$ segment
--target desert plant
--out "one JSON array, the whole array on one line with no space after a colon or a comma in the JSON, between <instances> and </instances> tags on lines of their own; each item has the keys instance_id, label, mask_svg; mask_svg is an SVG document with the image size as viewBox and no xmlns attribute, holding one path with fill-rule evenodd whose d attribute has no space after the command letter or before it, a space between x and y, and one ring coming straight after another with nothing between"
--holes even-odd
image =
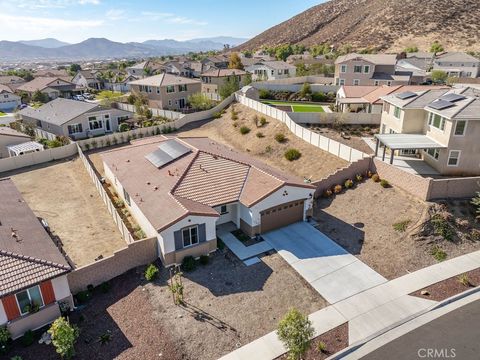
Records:
<instances>
[{"instance_id":1,"label":"desert plant","mask_svg":"<svg viewBox=\"0 0 480 360\"><path fill-rule=\"evenodd\" d=\"M167 285L169 289L172 293L174 304L177 305L183 304L184 300L184 287L182 279L182 275L184 275L180 272L176 272L172 277L171 275L170 284Z\"/></svg>"},{"instance_id":2,"label":"desert plant","mask_svg":"<svg viewBox=\"0 0 480 360\"><path fill-rule=\"evenodd\" d=\"M325 343L321 341L319 342L318 342L317 346L317 350L321 353L326 353L327 351L327 347Z\"/></svg>"},{"instance_id":3,"label":"desert plant","mask_svg":"<svg viewBox=\"0 0 480 360\"><path fill-rule=\"evenodd\" d=\"M333 193L332 190L328 189L324 192L324 197L328 197L327 198L331 196L332 196Z\"/></svg>"},{"instance_id":4,"label":"desert plant","mask_svg":"<svg viewBox=\"0 0 480 360\"><path fill-rule=\"evenodd\" d=\"M314 333L314 330L310 321L307 316L301 313L296 309L291 309L279 323L277 329L277 334L279 338L288 350L289 351L288 358L292 360L298 360L307 351L310 346L310 340Z\"/></svg>"},{"instance_id":5,"label":"desert plant","mask_svg":"<svg viewBox=\"0 0 480 360\"><path fill-rule=\"evenodd\" d=\"M379 175L377 174L373 174L371 177L371 179L375 182L380 182L380 180L381 180Z\"/></svg>"},{"instance_id":6,"label":"desert plant","mask_svg":"<svg viewBox=\"0 0 480 360\"><path fill-rule=\"evenodd\" d=\"M261 132L257 132L256 135L257 138L264 138L265 137L263 133Z\"/></svg>"},{"instance_id":7,"label":"desert plant","mask_svg":"<svg viewBox=\"0 0 480 360\"><path fill-rule=\"evenodd\" d=\"M480 219L480 192L477 192L475 197L473 199L472 197L471 203L475 208L476 213L477 217L477 219Z\"/></svg>"},{"instance_id":8,"label":"desert plant","mask_svg":"<svg viewBox=\"0 0 480 360\"><path fill-rule=\"evenodd\" d=\"M203 265L207 265L209 262L209 256L207 255L201 255L199 261L200 264Z\"/></svg>"},{"instance_id":9,"label":"desert plant","mask_svg":"<svg viewBox=\"0 0 480 360\"><path fill-rule=\"evenodd\" d=\"M88 151L90 148L90 144L86 143L83 145L85 146L85 150Z\"/></svg>"},{"instance_id":10,"label":"desert plant","mask_svg":"<svg viewBox=\"0 0 480 360\"><path fill-rule=\"evenodd\" d=\"M400 232L405 232L411 222L411 220L405 220L396 223L392 225L394 230Z\"/></svg>"},{"instance_id":11,"label":"desert plant","mask_svg":"<svg viewBox=\"0 0 480 360\"><path fill-rule=\"evenodd\" d=\"M384 179L382 179L380 180L380 184L383 188L387 188L391 186L390 185L388 181Z\"/></svg>"},{"instance_id":12,"label":"desert plant","mask_svg":"<svg viewBox=\"0 0 480 360\"><path fill-rule=\"evenodd\" d=\"M65 318L59 316L53 323L47 332L51 335L52 342L57 352L62 358L69 359L75 354L74 345L77 339L79 334L79 330L75 325L71 325Z\"/></svg>"},{"instance_id":13,"label":"desert plant","mask_svg":"<svg viewBox=\"0 0 480 360\"><path fill-rule=\"evenodd\" d=\"M336 194L342 193L341 192L343 189L342 185L338 184L339 185L335 185L333 189L333 192Z\"/></svg>"},{"instance_id":14,"label":"desert plant","mask_svg":"<svg viewBox=\"0 0 480 360\"><path fill-rule=\"evenodd\" d=\"M242 135L244 135L248 134L251 130L249 127L245 126L241 126L239 130Z\"/></svg>"},{"instance_id":15,"label":"desert plant","mask_svg":"<svg viewBox=\"0 0 480 360\"><path fill-rule=\"evenodd\" d=\"M480 241L480 230L476 229L472 229L469 235L471 240L474 241Z\"/></svg>"},{"instance_id":16,"label":"desert plant","mask_svg":"<svg viewBox=\"0 0 480 360\"><path fill-rule=\"evenodd\" d=\"M361 182L363 180L363 176L359 174L358 173L355 177L355 178L357 182Z\"/></svg>"},{"instance_id":17,"label":"desert plant","mask_svg":"<svg viewBox=\"0 0 480 360\"><path fill-rule=\"evenodd\" d=\"M159 270L154 264L150 264L145 271L145 279L148 281L152 281L157 278L159 271Z\"/></svg>"},{"instance_id":18,"label":"desert plant","mask_svg":"<svg viewBox=\"0 0 480 360\"><path fill-rule=\"evenodd\" d=\"M196 264L197 266L195 259L192 257L194 256L187 256L183 258L182 263L182 269L187 272L190 272L196 269Z\"/></svg>"},{"instance_id":19,"label":"desert plant","mask_svg":"<svg viewBox=\"0 0 480 360\"><path fill-rule=\"evenodd\" d=\"M352 188L354 185L353 181L350 179L349 179L345 181L344 185L346 189Z\"/></svg>"},{"instance_id":20,"label":"desert plant","mask_svg":"<svg viewBox=\"0 0 480 360\"><path fill-rule=\"evenodd\" d=\"M280 143L285 143L287 139L285 135L282 133L276 133L274 137L277 142Z\"/></svg>"},{"instance_id":21,"label":"desert plant","mask_svg":"<svg viewBox=\"0 0 480 360\"><path fill-rule=\"evenodd\" d=\"M470 287L471 285L471 283L467 274L465 273L458 276L458 280L462 285L466 287Z\"/></svg>"},{"instance_id":22,"label":"desert plant","mask_svg":"<svg viewBox=\"0 0 480 360\"><path fill-rule=\"evenodd\" d=\"M431 251L431 255L438 261L440 262L445 260L447 257L447 253L443 250L437 246L434 246Z\"/></svg>"},{"instance_id":23,"label":"desert plant","mask_svg":"<svg viewBox=\"0 0 480 360\"><path fill-rule=\"evenodd\" d=\"M107 331L99 336L99 342L103 345L111 341L112 335L110 331L111 330L107 330Z\"/></svg>"},{"instance_id":24,"label":"desert plant","mask_svg":"<svg viewBox=\"0 0 480 360\"><path fill-rule=\"evenodd\" d=\"M445 240L449 241L452 241L454 233L454 232L451 227L447 220L440 214L435 214L431 219L431 225L432 223L434 230L434 234L442 236Z\"/></svg>"},{"instance_id":25,"label":"desert plant","mask_svg":"<svg viewBox=\"0 0 480 360\"><path fill-rule=\"evenodd\" d=\"M220 112L216 112L213 114L213 118L216 119L220 118L222 117L222 113Z\"/></svg>"},{"instance_id":26,"label":"desert plant","mask_svg":"<svg viewBox=\"0 0 480 360\"><path fill-rule=\"evenodd\" d=\"M11 340L11 335L9 331L6 326L1 326L0 329L0 354L4 354L8 351L9 347L9 343Z\"/></svg>"},{"instance_id":27,"label":"desert plant","mask_svg":"<svg viewBox=\"0 0 480 360\"><path fill-rule=\"evenodd\" d=\"M26 347L32 345L34 341L34 334L32 330L27 330L29 331L26 331L21 339L22 345Z\"/></svg>"},{"instance_id":28,"label":"desert plant","mask_svg":"<svg viewBox=\"0 0 480 360\"><path fill-rule=\"evenodd\" d=\"M287 160L290 161L298 160L301 156L301 152L298 150L294 148L290 148L285 151L284 155Z\"/></svg>"},{"instance_id":29,"label":"desert plant","mask_svg":"<svg viewBox=\"0 0 480 360\"><path fill-rule=\"evenodd\" d=\"M265 153L271 153L273 149L272 146L268 145L267 145L265 149Z\"/></svg>"},{"instance_id":30,"label":"desert plant","mask_svg":"<svg viewBox=\"0 0 480 360\"><path fill-rule=\"evenodd\" d=\"M267 123L267 122L266 118L262 116L261 118L260 116L260 126L262 126L262 127L266 125Z\"/></svg>"}]
</instances>

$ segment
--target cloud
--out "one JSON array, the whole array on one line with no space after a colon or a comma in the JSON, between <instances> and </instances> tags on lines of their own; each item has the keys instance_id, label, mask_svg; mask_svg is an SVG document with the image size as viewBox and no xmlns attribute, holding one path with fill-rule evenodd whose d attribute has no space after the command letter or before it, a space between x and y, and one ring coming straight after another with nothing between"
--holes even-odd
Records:
<instances>
[{"instance_id":1,"label":"cloud","mask_svg":"<svg viewBox=\"0 0 480 360\"><path fill-rule=\"evenodd\" d=\"M100 5L100 0L17 0L14 5L19 8L26 9L48 9L65 8L70 7L76 5Z\"/></svg>"},{"instance_id":2,"label":"cloud","mask_svg":"<svg viewBox=\"0 0 480 360\"><path fill-rule=\"evenodd\" d=\"M112 20L112 21L124 19L126 18L126 12L125 10L117 9L111 9L107 11L105 16L108 20Z\"/></svg>"},{"instance_id":3,"label":"cloud","mask_svg":"<svg viewBox=\"0 0 480 360\"><path fill-rule=\"evenodd\" d=\"M5 33L14 32L16 35L25 34L29 39L33 33L38 37L44 36L57 35L61 31L70 30L74 30L99 27L103 24L103 20L71 20L56 18L37 17L17 15L0 14L0 32Z\"/></svg>"},{"instance_id":4,"label":"cloud","mask_svg":"<svg viewBox=\"0 0 480 360\"><path fill-rule=\"evenodd\" d=\"M207 25L208 23L204 21L200 21L190 18L179 16L172 13L156 12L146 11L142 11L141 16L149 20L154 21L164 20L165 22L175 24L187 24L203 26Z\"/></svg>"}]
</instances>

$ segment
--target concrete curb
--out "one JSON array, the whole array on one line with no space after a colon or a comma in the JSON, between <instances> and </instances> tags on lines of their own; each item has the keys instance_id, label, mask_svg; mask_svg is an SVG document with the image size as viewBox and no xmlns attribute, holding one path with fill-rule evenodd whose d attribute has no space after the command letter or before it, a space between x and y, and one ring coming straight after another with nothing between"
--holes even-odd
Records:
<instances>
[{"instance_id":1,"label":"concrete curb","mask_svg":"<svg viewBox=\"0 0 480 360\"><path fill-rule=\"evenodd\" d=\"M427 314L463 299L480 292L480 286L470 289L446 299L431 307L425 310L421 311L402 320L362 340L355 343L333 355L327 358L326 360L334 360L341 359L349 355L371 341L390 331L395 329L408 322L418 318L423 315ZM401 337L412 330L404 332L397 335L396 338ZM434 319L444 315L445 314L439 314ZM433 319L429 320L432 321Z\"/></svg>"}]
</instances>

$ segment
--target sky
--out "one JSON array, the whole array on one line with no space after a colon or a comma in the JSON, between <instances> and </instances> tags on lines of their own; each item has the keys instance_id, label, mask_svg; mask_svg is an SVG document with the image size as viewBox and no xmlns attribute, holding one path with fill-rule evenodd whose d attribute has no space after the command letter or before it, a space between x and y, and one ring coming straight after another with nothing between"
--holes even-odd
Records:
<instances>
[{"instance_id":1,"label":"sky","mask_svg":"<svg viewBox=\"0 0 480 360\"><path fill-rule=\"evenodd\" d=\"M0 33L4 40L12 41L37 39L51 37L71 43L79 42L91 37L104 37L114 41L127 42L139 42L151 39L168 39L185 40L202 37L229 36L250 38L271 27L323 1L324 0L244 0L239 2L230 0L138 0L134 1L118 0L0 0Z\"/></svg>"}]
</instances>

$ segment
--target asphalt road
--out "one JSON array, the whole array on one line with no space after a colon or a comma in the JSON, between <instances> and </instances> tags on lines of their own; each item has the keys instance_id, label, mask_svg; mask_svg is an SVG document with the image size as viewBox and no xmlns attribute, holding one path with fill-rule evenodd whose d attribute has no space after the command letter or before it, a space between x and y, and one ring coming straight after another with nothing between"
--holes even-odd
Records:
<instances>
[{"instance_id":1,"label":"asphalt road","mask_svg":"<svg viewBox=\"0 0 480 360\"><path fill-rule=\"evenodd\" d=\"M480 360L480 300L478 300L442 316L416 329L409 333L398 338L378 349L366 356L362 357L363 360L392 360L443 359L474 360Z\"/></svg>"}]
</instances>

